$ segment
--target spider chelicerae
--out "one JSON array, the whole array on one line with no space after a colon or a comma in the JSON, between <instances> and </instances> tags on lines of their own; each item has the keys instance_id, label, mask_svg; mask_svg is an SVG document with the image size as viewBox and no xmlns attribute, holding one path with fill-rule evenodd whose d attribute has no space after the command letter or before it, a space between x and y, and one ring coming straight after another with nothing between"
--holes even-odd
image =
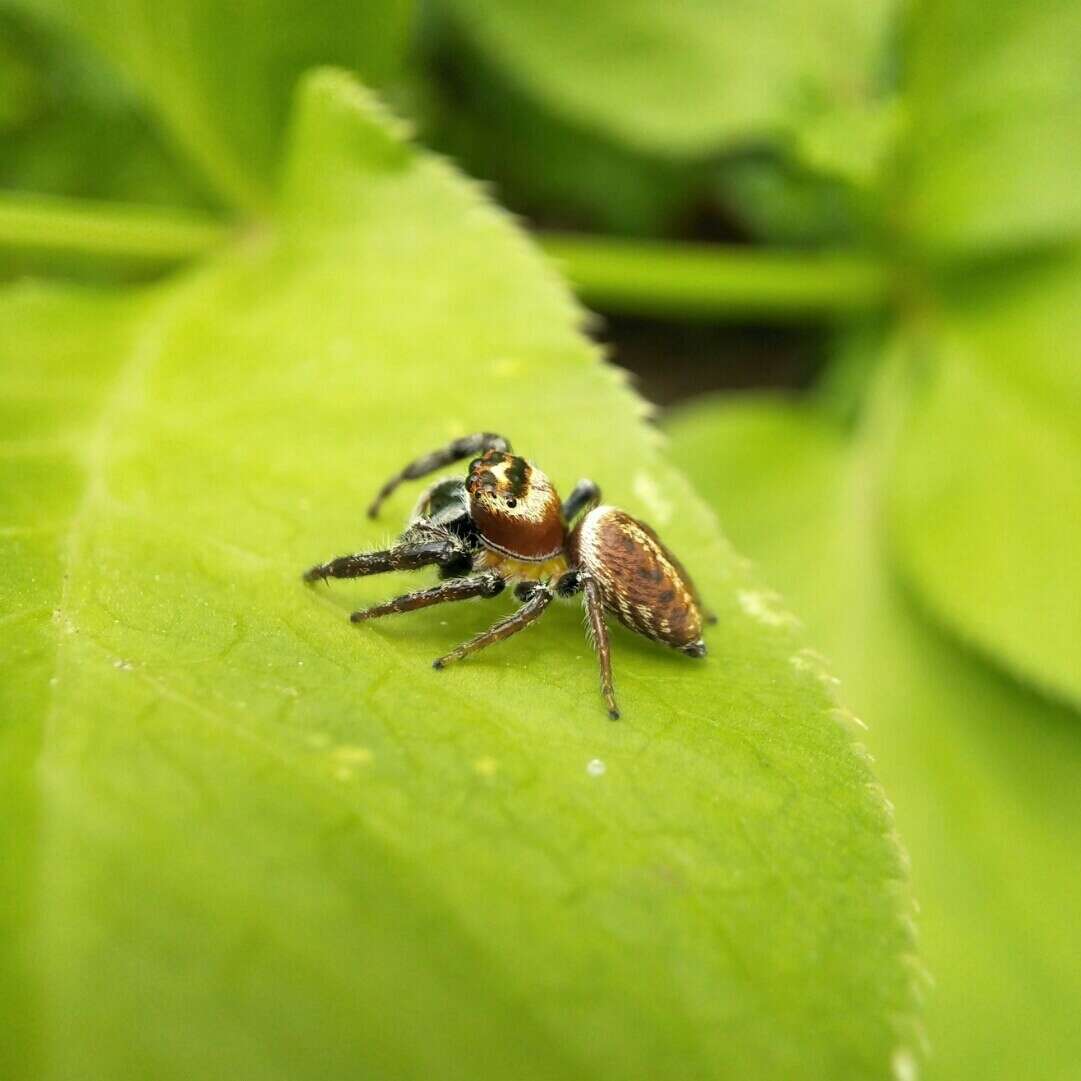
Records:
<instances>
[{"instance_id":1,"label":"spider chelicerae","mask_svg":"<svg viewBox=\"0 0 1081 1081\"><path fill-rule=\"evenodd\" d=\"M374 519L383 503L403 481L421 478L464 458L472 458L465 478L440 479L422 494L404 532L390 548L343 556L312 567L303 576L307 582L437 566L442 583L412 592L351 614L354 623L452 601L497 596L512 582L520 608L433 662L437 669L515 634L539 618L556 596L583 595L590 634L599 659L602 693L611 718L620 717L613 686L606 611L634 632L696 658L705 657L706 647L701 636L703 621L711 621L688 574L649 526L616 507L600 504L600 489L590 480L581 480L563 503L545 473L513 452L507 438L491 433L474 433L416 459L385 483L367 512Z\"/></svg>"}]
</instances>

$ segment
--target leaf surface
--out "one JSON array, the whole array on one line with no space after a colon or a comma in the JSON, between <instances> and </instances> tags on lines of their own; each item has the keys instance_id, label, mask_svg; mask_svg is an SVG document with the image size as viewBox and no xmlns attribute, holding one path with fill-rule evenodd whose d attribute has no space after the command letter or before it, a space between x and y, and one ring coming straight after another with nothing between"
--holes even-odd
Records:
<instances>
[{"instance_id":1,"label":"leaf surface","mask_svg":"<svg viewBox=\"0 0 1081 1081\"><path fill-rule=\"evenodd\" d=\"M707 187L710 176L705 167L686 162L659 159L569 121L520 88L516 80L487 62L481 50L467 46L460 34L450 34L442 45L436 70L449 67L454 95L439 94L434 86L427 93L420 129L423 142L449 155L470 175L495 184L502 205L532 221L640 236L658 235L674 228L692 200Z\"/></svg>"},{"instance_id":2,"label":"leaf surface","mask_svg":"<svg viewBox=\"0 0 1081 1081\"><path fill-rule=\"evenodd\" d=\"M875 94L884 35L895 6L887 0L830 0L824 5L795 0L769 5L689 0L657 4L647 0L608 0L591 4L586 12L569 0L441 0L462 28L493 61L556 111L640 149L664 156L702 156L734 142L775 137L806 116L861 101Z\"/></svg>"},{"instance_id":3,"label":"leaf surface","mask_svg":"<svg viewBox=\"0 0 1081 1081\"><path fill-rule=\"evenodd\" d=\"M799 645L788 616L755 583L641 425L642 407L579 335L580 311L523 237L446 163L413 150L354 83L324 71L305 84L274 233L259 235L183 279L113 299L58 286L11 289L2 300L5 437L13 619L0 626L11 670L4 734L20 751L0 759L19 823L0 868L36 983L22 1017L35 1049L17 1060L29 1077L190 1078L887 1077L896 1048L911 1046L914 1010L904 872L882 795L840 723L824 681L790 661ZM584 473L603 483L607 498L648 519L686 560L719 617L703 664L614 630L615 673L625 721L606 720L579 609L560 605L530 632L443 673L429 661L509 609L508 599L460 604L355 628L348 610L417 585L405 574L308 590L298 573L319 558L384 543L393 525L365 522L362 510L379 482L415 453L477 429L504 430L566 490ZM404 517L414 493L400 494L387 510Z\"/></svg>"},{"instance_id":4,"label":"leaf surface","mask_svg":"<svg viewBox=\"0 0 1081 1081\"><path fill-rule=\"evenodd\" d=\"M1077 778L1081 763L1081 734L1069 710L1049 704L957 645L911 603L888 566L883 492L897 420L880 414L852 441L808 408L762 398L699 406L670 425L674 452L737 541L807 620L809 637L831 658L842 681L839 694L869 726L867 738L911 853L917 895L921 951L933 979L925 1015L930 1049L925 1075L930 1081L1022 1076L1037 1081L1064 1081L1074 1075L1081 1048L1075 1005L1081 995L1081 936L1074 916L1081 891L1074 824L1081 812Z\"/></svg>"},{"instance_id":5,"label":"leaf surface","mask_svg":"<svg viewBox=\"0 0 1081 1081\"><path fill-rule=\"evenodd\" d=\"M397 69L411 29L412 0L353 0L313 6L293 0L264 0L260 4L222 3L211 0L119 0L105 4L90 4L77 0L22 0L24 7L57 20L93 44L148 104L167 130L225 201L247 211L268 209L289 102L297 78L313 64L341 64L375 85L382 85Z\"/></svg>"},{"instance_id":6,"label":"leaf surface","mask_svg":"<svg viewBox=\"0 0 1081 1081\"><path fill-rule=\"evenodd\" d=\"M118 199L173 206L205 204L206 194L200 192L197 178L165 146L148 117L90 49L19 11L0 5L0 187L40 193Z\"/></svg>"},{"instance_id":7,"label":"leaf surface","mask_svg":"<svg viewBox=\"0 0 1081 1081\"><path fill-rule=\"evenodd\" d=\"M1077 343L1081 335L1081 256L1074 253L1015 268L982 284L970 279L942 304L931 336L912 339L913 361L925 363L925 382L917 396L891 481L892 538L903 570L932 609L963 638L990 653L1008 669L1046 691L1081 706L1081 670L1077 651L1081 636L1081 561L1078 557L1078 535L1081 528L1081 366Z\"/></svg>"},{"instance_id":8,"label":"leaf surface","mask_svg":"<svg viewBox=\"0 0 1081 1081\"><path fill-rule=\"evenodd\" d=\"M1081 85L1076 62L1081 52L1081 6L1069 0L1039 0L1021 5L1007 0L955 0L949 4L922 3L917 8L907 34L909 128L907 214L914 235L926 248L945 253L1059 242L1081 229L1081 189L1075 180L1081 168Z\"/></svg>"}]
</instances>

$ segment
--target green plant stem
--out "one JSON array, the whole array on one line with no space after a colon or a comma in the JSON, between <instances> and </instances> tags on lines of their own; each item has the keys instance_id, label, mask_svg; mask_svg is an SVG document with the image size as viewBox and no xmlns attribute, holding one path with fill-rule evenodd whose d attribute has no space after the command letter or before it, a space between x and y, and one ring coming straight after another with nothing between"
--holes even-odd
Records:
<instances>
[{"instance_id":1,"label":"green plant stem","mask_svg":"<svg viewBox=\"0 0 1081 1081\"><path fill-rule=\"evenodd\" d=\"M884 304L890 288L886 266L861 253L772 251L759 248L626 240L565 234L541 234L540 245L557 262L585 301L609 312L684 318L723 319L766 317L774 321L868 310ZM0 249L54 256L89 257L144 266L180 263L221 245L231 234L231 226L198 212L13 192L0 192Z\"/></svg>"},{"instance_id":2,"label":"green plant stem","mask_svg":"<svg viewBox=\"0 0 1081 1081\"><path fill-rule=\"evenodd\" d=\"M17 192L0 192L0 248L25 253L103 258L112 261L165 265L185 261L219 245L230 235L230 227L211 217L194 211L183 211L125 204L73 199Z\"/></svg>"},{"instance_id":3,"label":"green plant stem","mask_svg":"<svg viewBox=\"0 0 1081 1081\"><path fill-rule=\"evenodd\" d=\"M760 248L615 239L566 234L543 234L539 242L567 276L584 301L606 312L717 320L767 316L771 321L853 313L882 306L888 298L891 282L887 266L868 255L844 252L821 253L765 250Z\"/></svg>"}]
</instances>

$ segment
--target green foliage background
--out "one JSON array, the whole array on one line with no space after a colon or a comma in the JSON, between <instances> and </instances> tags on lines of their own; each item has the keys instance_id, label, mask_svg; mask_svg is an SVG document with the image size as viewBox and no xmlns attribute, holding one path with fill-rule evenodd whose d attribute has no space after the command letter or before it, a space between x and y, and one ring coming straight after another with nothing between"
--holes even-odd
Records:
<instances>
[{"instance_id":1,"label":"green foliage background","mask_svg":"<svg viewBox=\"0 0 1081 1081\"><path fill-rule=\"evenodd\" d=\"M563 4L505 0L244 6L22 0L0 8L0 431L0 946L4 1077L393 1077L1072 1078L1081 1048L1081 888L1076 835L1081 693L1081 378L1077 346L1081 16L1075 4L715 2ZM406 456L477 428L504 430L564 488L590 474L614 502L650 520L688 563L720 618L702 666L616 633L616 677L627 720L605 722L579 617L563 607L502 650L437 676L426 663L505 603L476 602L356 631L347 610L407 586L405 576L304 591L296 575L317 558L387 540L359 516L371 492ZM595 308L670 318L813 323L828 344L815 388L800 398L721 396L664 417L670 443L660 445L638 400L582 336L583 318L537 241ZM527 237L493 199L542 223L588 231ZM703 215L743 243L701 243ZM493 198L427 145L498 186ZM416 142L359 79L416 124Z\"/></svg>"}]
</instances>

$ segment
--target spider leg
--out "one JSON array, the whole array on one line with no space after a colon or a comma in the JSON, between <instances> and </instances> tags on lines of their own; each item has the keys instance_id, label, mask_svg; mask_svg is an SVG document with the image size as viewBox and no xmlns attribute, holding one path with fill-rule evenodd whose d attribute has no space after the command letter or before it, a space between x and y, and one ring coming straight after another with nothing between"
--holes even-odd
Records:
<instances>
[{"instance_id":1,"label":"spider leg","mask_svg":"<svg viewBox=\"0 0 1081 1081\"><path fill-rule=\"evenodd\" d=\"M609 637L600 590L593 578L587 575L579 576L585 599L585 606L591 638L598 658L600 669L601 690L611 719L616 720L621 716L615 697L611 665L611 657Z\"/></svg>"},{"instance_id":2,"label":"spider leg","mask_svg":"<svg viewBox=\"0 0 1081 1081\"><path fill-rule=\"evenodd\" d=\"M590 638L596 651L600 667L601 689L611 720L619 719L620 712L615 698L611 667L610 643L600 590L592 576L587 572L576 568L564 573L556 582L556 591L560 597L569 597L579 592L583 592Z\"/></svg>"},{"instance_id":3,"label":"spider leg","mask_svg":"<svg viewBox=\"0 0 1081 1081\"><path fill-rule=\"evenodd\" d=\"M420 457L411 462L384 484L368 509L368 517L376 518L383 502L403 481L420 478L466 457L474 457L488 449L509 452L511 448L508 440L496 433L476 433L455 440L443 447Z\"/></svg>"},{"instance_id":4,"label":"spider leg","mask_svg":"<svg viewBox=\"0 0 1081 1081\"><path fill-rule=\"evenodd\" d=\"M569 525L581 513L598 505L601 498L600 487L590 480L584 479L578 482L566 500L562 503L562 514L564 519Z\"/></svg>"},{"instance_id":5,"label":"spider leg","mask_svg":"<svg viewBox=\"0 0 1081 1081\"><path fill-rule=\"evenodd\" d=\"M466 549L458 538L448 532L445 536L405 540L386 549L343 556L311 567L302 577L308 583L331 578L353 578L392 571L417 569L434 564L444 565L460 558Z\"/></svg>"},{"instance_id":6,"label":"spider leg","mask_svg":"<svg viewBox=\"0 0 1081 1081\"><path fill-rule=\"evenodd\" d=\"M351 622L359 622L392 614L407 612L442 603L464 600L477 596L493 597L502 592L506 581L498 574L489 572L476 576L450 579L436 586L405 594L363 610L352 612Z\"/></svg>"},{"instance_id":7,"label":"spider leg","mask_svg":"<svg viewBox=\"0 0 1081 1081\"><path fill-rule=\"evenodd\" d=\"M522 630L540 617L551 602L556 592L548 585L529 583L533 587L524 591L520 585L515 594L525 601L514 613L498 621L485 631L478 634L433 662L433 667L440 669L452 662L463 658L488 646L508 638Z\"/></svg>"}]
</instances>

